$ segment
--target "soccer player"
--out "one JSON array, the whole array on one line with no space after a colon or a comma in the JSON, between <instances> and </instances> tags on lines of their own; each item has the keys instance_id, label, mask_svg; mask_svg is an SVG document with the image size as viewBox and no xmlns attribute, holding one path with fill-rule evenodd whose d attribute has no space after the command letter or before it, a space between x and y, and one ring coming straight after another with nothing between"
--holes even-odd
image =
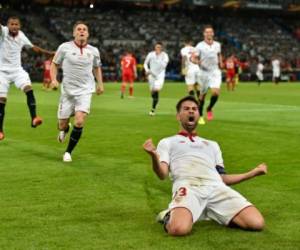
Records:
<instances>
[{"instance_id":1,"label":"soccer player","mask_svg":"<svg viewBox=\"0 0 300 250\"><path fill-rule=\"evenodd\" d=\"M102 78L100 54L98 49L88 44L89 33L87 24L81 21L77 21L73 27L73 32L74 40L72 41L66 42L60 45L53 59L51 66L51 72L52 86L58 86L57 75L58 68L61 64L63 72L63 77L61 89L61 95L58 110L58 126L59 130L58 141L63 143L70 128L69 123L71 116L74 116L74 125L72 130L67 148L63 156L63 162L72 162L71 153L77 144L81 136L84 124L87 116L90 112L90 108L92 93L95 92L95 82L94 77L96 78L97 82L96 92L98 95L103 93L104 90Z\"/></svg>"},{"instance_id":2,"label":"soccer player","mask_svg":"<svg viewBox=\"0 0 300 250\"><path fill-rule=\"evenodd\" d=\"M261 84L261 83L264 79L263 73L264 67L263 63L259 61L258 62L256 72L257 80L259 87Z\"/></svg>"},{"instance_id":3,"label":"soccer player","mask_svg":"<svg viewBox=\"0 0 300 250\"><path fill-rule=\"evenodd\" d=\"M151 156L153 170L158 177L162 180L170 176L173 182L172 193L173 191L173 198L169 205L168 209L160 213L157 218L159 222L163 222L167 233L174 236L187 235L192 229L193 224L199 220L208 219L214 220L220 224L228 226L237 226L246 230L254 230L261 231L264 227L264 219L260 212L244 197L229 186L267 173L267 166L263 163L248 172L240 174L226 174L221 151L219 146L216 142L197 136L196 131L197 124L199 117L198 103L195 98L191 96L187 96L179 101L176 106L177 112L176 117L180 125L180 130L178 134L161 140L156 148L151 139L146 140L143 146L144 150Z\"/></svg>"},{"instance_id":4,"label":"soccer player","mask_svg":"<svg viewBox=\"0 0 300 250\"><path fill-rule=\"evenodd\" d=\"M277 84L279 83L281 71L280 68L280 61L278 57L276 56L274 56L271 63L272 63L273 80L273 81L276 85Z\"/></svg>"},{"instance_id":5,"label":"soccer player","mask_svg":"<svg viewBox=\"0 0 300 250\"><path fill-rule=\"evenodd\" d=\"M226 76L227 89L228 91L232 91L235 89L236 79L236 74L239 72L235 71L238 69L237 62L237 61L234 55L232 54L231 56L227 58L225 62Z\"/></svg>"},{"instance_id":6,"label":"soccer player","mask_svg":"<svg viewBox=\"0 0 300 250\"><path fill-rule=\"evenodd\" d=\"M167 53L163 51L163 46L161 42L157 42L154 47L154 51L149 52L144 62L144 66L145 72L148 77L149 84L152 98L152 108L150 112L149 113L150 116L154 116L155 114L156 107L159 101L159 93L163 86L165 78L165 73L167 65L169 61L169 58Z\"/></svg>"},{"instance_id":7,"label":"soccer player","mask_svg":"<svg viewBox=\"0 0 300 250\"><path fill-rule=\"evenodd\" d=\"M12 16L7 20L7 26L2 26L0 23L0 140L4 139L4 135L3 126L7 96L11 82L14 82L15 86L20 89L26 94L28 106L31 118L31 127L34 128L42 124L42 119L36 113L36 102L32 87L30 78L27 72L21 67L21 52L23 47L32 49L34 52L49 55L54 54L51 52L43 49L31 43L30 41L21 30L21 23L19 18Z\"/></svg>"},{"instance_id":8,"label":"soccer player","mask_svg":"<svg viewBox=\"0 0 300 250\"><path fill-rule=\"evenodd\" d=\"M201 98L200 97L200 85L199 87L200 82L199 78L200 70L198 65L192 62L192 57L196 52L195 47L193 47L193 43L190 38L185 41L185 46L180 50L181 58L182 72L185 77L185 80L187 87L189 95L193 96L196 94L197 99Z\"/></svg>"},{"instance_id":9,"label":"soccer player","mask_svg":"<svg viewBox=\"0 0 300 250\"><path fill-rule=\"evenodd\" d=\"M220 68L223 68L223 64L221 52L221 47L220 43L214 40L214 28L210 25L204 26L203 33L204 39L202 42L198 43L196 47L198 58L196 57L193 59L197 59L193 62L198 62L200 69L201 92L199 101L199 105L200 115L199 124L205 124L205 121L203 117L203 109L206 95L209 88L211 89L211 96L210 103L206 109L207 113L207 120L210 121L214 119L212 109L216 103L220 94L220 90L222 78L222 76Z\"/></svg>"},{"instance_id":10,"label":"soccer player","mask_svg":"<svg viewBox=\"0 0 300 250\"><path fill-rule=\"evenodd\" d=\"M136 63L136 59L135 58L130 52L126 51L124 55L121 60L122 81L121 90L121 97L123 100L125 94L126 86L129 82L129 97L133 98L133 91L134 79L136 79L137 75Z\"/></svg>"},{"instance_id":11,"label":"soccer player","mask_svg":"<svg viewBox=\"0 0 300 250\"><path fill-rule=\"evenodd\" d=\"M48 59L44 61L43 64L44 73L43 74L43 88L44 90L48 90L50 87L51 82L50 69L53 57L54 56L51 56L47 58Z\"/></svg>"}]
</instances>

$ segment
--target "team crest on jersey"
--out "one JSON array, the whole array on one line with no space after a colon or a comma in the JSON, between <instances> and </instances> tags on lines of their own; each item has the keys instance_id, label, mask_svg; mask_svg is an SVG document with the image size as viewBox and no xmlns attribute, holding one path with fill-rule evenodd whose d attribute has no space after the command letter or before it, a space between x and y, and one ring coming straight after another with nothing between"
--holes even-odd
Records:
<instances>
[{"instance_id":1,"label":"team crest on jersey","mask_svg":"<svg viewBox=\"0 0 300 250\"><path fill-rule=\"evenodd\" d=\"M179 141L179 143L185 143L185 141Z\"/></svg>"},{"instance_id":2,"label":"team crest on jersey","mask_svg":"<svg viewBox=\"0 0 300 250\"><path fill-rule=\"evenodd\" d=\"M207 141L203 141L203 143L207 146L209 146L209 143Z\"/></svg>"}]
</instances>

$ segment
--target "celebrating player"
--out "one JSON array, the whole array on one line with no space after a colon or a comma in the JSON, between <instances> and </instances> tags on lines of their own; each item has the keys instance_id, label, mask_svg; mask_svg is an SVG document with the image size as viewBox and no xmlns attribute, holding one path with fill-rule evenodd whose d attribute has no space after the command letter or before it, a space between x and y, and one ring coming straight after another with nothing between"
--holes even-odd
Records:
<instances>
[{"instance_id":1,"label":"celebrating player","mask_svg":"<svg viewBox=\"0 0 300 250\"><path fill-rule=\"evenodd\" d=\"M62 65L63 75L61 94L58 111L58 116L59 122L58 127L60 131L58 137L59 142L63 142L69 130L69 123L70 117L74 115L74 124L67 149L63 156L63 162L72 162L71 153L77 144L81 136L86 117L90 112L90 106L92 94L95 90L95 77L97 81L96 94L102 94L104 90L102 78L100 54L98 49L88 44L88 38L89 36L88 27L83 21L79 21L74 24L73 31L74 41L66 42L60 45L53 59L51 66L51 77L53 86L58 86L57 73L59 65Z\"/></svg>"},{"instance_id":2,"label":"celebrating player","mask_svg":"<svg viewBox=\"0 0 300 250\"><path fill-rule=\"evenodd\" d=\"M200 115L199 124L205 124L205 121L203 117L203 109L206 95L209 87L211 90L211 97L209 106L207 108L207 120L209 121L214 119L212 109L217 101L220 93L220 89L222 77L220 68L223 68L223 65L221 53L221 46L219 42L214 41L214 31L212 26L208 25L204 27L203 33L204 37L204 41L198 43L196 47L198 58L193 58L196 60L193 62L198 62L200 67L201 94L200 95L199 105Z\"/></svg>"},{"instance_id":3,"label":"celebrating player","mask_svg":"<svg viewBox=\"0 0 300 250\"><path fill-rule=\"evenodd\" d=\"M221 150L216 142L202 138L196 135L196 130L199 114L198 103L195 98L191 96L187 96L179 101L176 107L177 111L176 117L180 124L180 132L176 135L162 139L156 148L151 139L146 140L143 146L144 150L151 156L153 169L157 176L162 180L169 176L173 181L173 198L169 205L169 208L159 214L158 220L163 223L168 234L176 236L188 234L192 229L193 224L200 220L208 218L214 220L220 224L228 226L237 226L246 230L262 230L264 226L264 219L260 212L247 200L240 194L232 189L228 186L250 179L256 176L266 174L268 167L264 164L259 164L258 166L246 173L233 175L225 173Z\"/></svg>"},{"instance_id":4,"label":"celebrating player","mask_svg":"<svg viewBox=\"0 0 300 250\"><path fill-rule=\"evenodd\" d=\"M156 104L157 105L159 101L159 93L163 86L165 78L165 73L167 65L169 61L169 58L166 52L163 51L163 47L162 43L158 42L157 42L154 47L154 51L149 52L145 59L144 66L145 71L148 78L151 93L152 99L152 108L150 112L148 114L152 116L155 115Z\"/></svg>"},{"instance_id":5,"label":"celebrating player","mask_svg":"<svg viewBox=\"0 0 300 250\"><path fill-rule=\"evenodd\" d=\"M10 17L7 22L7 26L2 26L0 23L0 140L4 140L4 135L3 126L7 96L11 81L14 82L15 86L20 89L26 94L28 106L31 118L31 126L35 128L42 123L42 119L36 114L36 102L32 87L30 78L27 72L21 67L21 52L23 48L31 48L34 52L49 55L54 54L33 44L30 41L20 29L21 25L20 19L17 17Z\"/></svg>"},{"instance_id":6,"label":"celebrating player","mask_svg":"<svg viewBox=\"0 0 300 250\"><path fill-rule=\"evenodd\" d=\"M200 70L198 65L192 62L192 60L191 60L193 56L196 52L195 48L192 46L192 42L191 39L187 39L185 43L185 45L181 50L180 54L181 52L182 64L181 62L182 68L182 72L185 77L185 81L187 86L189 95L194 96L196 90L196 96L198 100L200 97L200 85L199 87L200 82L199 78Z\"/></svg>"},{"instance_id":7,"label":"celebrating player","mask_svg":"<svg viewBox=\"0 0 300 250\"><path fill-rule=\"evenodd\" d=\"M129 97L133 97L133 90L134 80L137 76L136 61L135 57L129 52L127 50L121 60L122 79L121 92L121 98L124 98L124 96L126 88L127 83L129 83Z\"/></svg>"}]
</instances>

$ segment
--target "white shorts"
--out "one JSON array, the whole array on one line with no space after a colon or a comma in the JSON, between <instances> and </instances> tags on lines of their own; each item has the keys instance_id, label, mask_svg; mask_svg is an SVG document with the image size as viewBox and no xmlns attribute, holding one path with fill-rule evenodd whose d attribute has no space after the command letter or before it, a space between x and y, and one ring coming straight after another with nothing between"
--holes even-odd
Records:
<instances>
[{"instance_id":1,"label":"white shorts","mask_svg":"<svg viewBox=\"0 0 300 250\"><path fill-rule=\"evenodd\" d=\"M280 71L273 71L273 78L277 78L280 77Z\"/></svg>"},{"instance_id":2,"label":"white shorts","mask_svg":"<svg viewBox=\"0 0 300 250\"><path fill-rule=\"evenodd\" d=\"M74 115L76 111L80 111L84 112L88 114L90 113L90 109L92 94L87 94L76 96L67 95L66 93L63 93L60 98L60 100L58 108L58 114L57 112L58 119L67 119Z\"/></svg>"},{"instance_id":3,"label":"white shorts","mask_svg":"<svg viewBox=\"0 0 300 250\"><path fill-rule=\"evenodd\" d=\"M149 83L149 87L151 91L154 90L161 90L164 84L165 76L164 74L160 74L158 77L154 77L151 75L148 76Z\"/></svg>"},{"instance_id":4,"label":"white shorts","mask_svg":"<svg viewBox=\"0 0 300 250\"><path fill-rule=\"evenodd\" d=\"M257 75L258 80L263 81L264 77L263 78L263 73L261 72L256 72L256 77Z\"/></svg>"},{"instance_id":5,"label":"white shorts","mask_svg":"<svg viewBox=\"0 0 300 250\"><path fill-rule=\"evenodd\" d=\"M199 220L210 219L214 220L220 224L224 225L228 225L234 217L236 215L242 210L247 207L253 205L248 201L240 194L234 190L224 184L225 185L221 184L216 186L201 186L179 185L174 189L173 194L173 198L169 206L169 210L175 208L182 207L186 208L191 212L193 219L194 223Z\"/></svg>"},{"instance_id":6,"label":"white shorts","mask_svg":"<svg viewBox=\"0 0 300 250\"><path fill-rule=\"evenodd\" d=\"M7 97L7 94L11 83L13 82L17 88L23 90L25 86L31 86L31 81L29 75L23 68L18 68L20 69L6 70L0 70L0 97Z\"/></svg>"},{"instance_id":7,"label":"white shorts","mask_svg":"<svg viewBox=\"0 0 300 250\"><path fill-rule=\"evenodd\" d=\"M192 68L188 69L187 73L186 74L185 79L186 85L193 85L197 83L200 83L200 71L198 66L197 66L198 68Z\"/></svg>"},{"instance_id":8,"label":"white shorts","mask_svg":"<svg viewBox=\"0 0 300 250\"><path fill-rule=\"evenodd\" d=\"M212 71L208 71L200 70L200 77L201 93L205 94L208 90L208 88L215 88L219 89L221 87L222 79L222 74L220 70L219 69Z\"/></svg>"}]
</instances>

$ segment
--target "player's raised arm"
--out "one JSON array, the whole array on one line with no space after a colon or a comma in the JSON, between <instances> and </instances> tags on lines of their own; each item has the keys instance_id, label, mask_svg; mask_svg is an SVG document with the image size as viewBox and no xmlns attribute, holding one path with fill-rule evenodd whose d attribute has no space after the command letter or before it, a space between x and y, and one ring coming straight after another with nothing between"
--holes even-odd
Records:
<instances>
[{"instance_id":1,"label":"player's raised arm","mask_svg":"<svg viewBox=\"0 0 300 250\"><path fill-rule=\"evenodd\" d=\"M152 141L152 139L147 139L143 145L143 149L150 155L152 160L152 164L153 170L160 179L163 180L168 176L169 172L169 168L168 164L164 162L160 162L159 157L159 156L156 151L156 148Z\"/></svg>"},{"instance_id":2,"label":"player's raised arm","mask_svg":"<svg viewBox=\"0 0 300 250\"><path fill-rule=\"evenodd\" d=\"M239 174L221 174L223 182L227 185L233 185L250 179L254 178L254 177L267 174L267 165L264 163L262 163L260 164L251 170L245 173Z\"/></svg>"}]
</instances>

